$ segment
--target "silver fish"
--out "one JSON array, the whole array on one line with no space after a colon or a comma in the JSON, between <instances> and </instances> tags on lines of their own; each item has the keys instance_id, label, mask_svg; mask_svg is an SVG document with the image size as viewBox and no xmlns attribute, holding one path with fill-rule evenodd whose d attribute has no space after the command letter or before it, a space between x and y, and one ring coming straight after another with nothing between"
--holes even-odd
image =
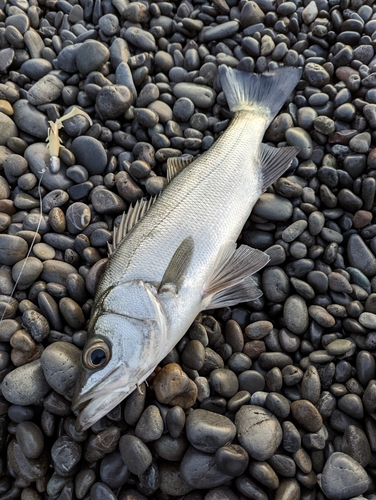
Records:
<instances>
[{"instance_id":1,"label":"silver fish","mask_svg":"<svg viewBox=\"0 0 376 500\"><path fill-rule=\"evenodd\" d=\"M114 241L114 248L97 290L88 330L88 340L83 350L81 376L73 402L73 410L81 410L77 426L85 430L116 406L142 383L183 336L200 311L232 305L257 298L262 294L250 276L267 264L269 258L264 252L242 245L238 248L235 243L254 205L262 192L282 175L298 152L296 147L274 148L261 144L265 131L299 81L302 71L291 67L279 68L270 73L261 75L247 73L220 66L219 71L220 81L231 111L235 113L231 124L210 149L193 162L182 157L168 160L168 187L155 202L139 202L122 221Z\"/></svg>"}]
</instances>

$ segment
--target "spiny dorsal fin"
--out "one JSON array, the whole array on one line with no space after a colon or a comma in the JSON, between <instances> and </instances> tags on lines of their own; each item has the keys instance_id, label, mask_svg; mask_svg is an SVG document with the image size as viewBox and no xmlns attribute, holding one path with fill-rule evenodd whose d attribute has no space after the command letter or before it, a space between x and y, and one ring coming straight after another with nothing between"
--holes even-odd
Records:
<instances>
[{"instance_id":1,"label":"spiny dorsal fin","mask_svg":"<svg viewBox=\"0 0 376 500\"><path fill-rule=\"evenodd\" d=\"M190 164L194 161L194 157L190 155L191 156L183 157L167 158L167 182L170 183L173 178L174 178L183 170Z\"/></svg>"},{"instance_id":2,"label":"spiny dorsal fin","mask_svg":"<svg viewBox=\"0 0 376 500\"><path fill-rule=\"evenodd\" d=\"M262 189L264 191L280 177L289 167L293 159L299 152L299 148L295 147L287 147L277 148L271 147L265 144L261 144L260 161L262 168L262 172L263 184Z\"/></svg>"},{"instance_id":3,"label":"spiny dorsal fin","mask_svg":"<svg viewBox=\"0 0 376 500\"><path fill-rule=\"evenodd\" d=\"M158 291L161 292L167 291L177 293L181 285L182 280L187 269L191 261L194 250L194 243L193 238L190 236L185 238L175 252L164 274Z\"/></svg>"},{"instance_id":4,"label":"spiny dorsal fin","mask_svg":"<svg viewBox=\"0 0 376 500\"><path fill-rule=\"evenodd\" d=\"M145 200L146 199L137 200L134 206L130 206L127 213L123 213L120 223L118 227L114 226L113 233L113 240L112 244L107 243L108 251L108 255L112 254L125 236L142 218L147 212L154 203L158 197L158 195Z\"/></svg>"},{"instance_id":5,"label":"spiny dorsal fin","mask_svg":"<svg viewBox=\"0 0 376 500\"><path fill-rule=\"evenodd\" d=\"M225 246L222 250L215 266L206 286L203 297L203 309L207 309L218 308L237 304L238 303L253 300L259 297L262 293L258 288L251 276L265 266L268 262L270 257L262 251L243 245L236 249L236 244L231 244Z\"/></svg>"}]
</instances>

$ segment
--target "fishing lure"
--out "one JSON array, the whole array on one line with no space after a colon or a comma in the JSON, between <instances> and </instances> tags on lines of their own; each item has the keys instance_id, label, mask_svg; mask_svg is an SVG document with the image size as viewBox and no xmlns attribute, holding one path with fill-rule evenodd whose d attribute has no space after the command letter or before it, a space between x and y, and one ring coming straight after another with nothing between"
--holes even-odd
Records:
<instances>
[{"instance_id":1,"label":"fishing lure","mask_svg":"<svg viewBox=\"0 0 376 500\"><path fill-rule=\"evenodd\" d=\"M60 170L60 164L59 153L62 141L59 135L59 131L63 126L63 121L72 118L77 115L84 115L88 120L91 127L92 125L92 121L89 115L85 112L77 107L73 107L71 111L67 114L58 119L54 122L52 121L48 121L49 126L47 138L46 137L47 146L51 158L50 165L50 171L55 174Z\"/></svg>"}]
</instances>

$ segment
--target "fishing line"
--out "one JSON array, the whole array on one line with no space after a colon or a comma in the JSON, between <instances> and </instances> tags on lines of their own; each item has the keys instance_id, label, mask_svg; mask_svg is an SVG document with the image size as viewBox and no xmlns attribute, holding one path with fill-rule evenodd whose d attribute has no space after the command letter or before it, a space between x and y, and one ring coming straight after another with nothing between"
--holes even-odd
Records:
<instances>
[{"instance_id":1,"label":"fishing line","mask_svg":"<svg viewBox=\"0 0 376 500\"><path fill-rule=\"evenodd\" d=\"M41 174L38 184L38 191L40 207L39 208L39 218L37 226L28 251L24 260L23 264L16 280L8 300L5 304L3 312L0 319L0 325L4 319L7 309L14 294L21 278L28 259L29 258L35 243L36 239L38 235L42 220L42 203L41 188L41 184L45 171L46 173L46 168L44 168L40 171L37 172Z\"/></svg>"}]
</instances>

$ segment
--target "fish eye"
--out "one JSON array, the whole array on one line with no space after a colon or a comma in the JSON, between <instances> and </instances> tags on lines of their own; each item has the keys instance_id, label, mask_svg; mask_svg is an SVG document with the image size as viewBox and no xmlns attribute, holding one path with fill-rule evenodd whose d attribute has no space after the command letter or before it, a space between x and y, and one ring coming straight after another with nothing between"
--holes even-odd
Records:
<instances>
[{"instance_id":1,"label":"fish eye","mask_svg":"<svg viewBox=\"0 0 376 500\"><path fill-rule=\"evenodd\" d=\"M85 351L83 357L83 361L87 368L92 369L101 368L105 366L110 359L111 355L109 346L105 342L100 340L90 345Z\"/></svg>"}]
</instances>

